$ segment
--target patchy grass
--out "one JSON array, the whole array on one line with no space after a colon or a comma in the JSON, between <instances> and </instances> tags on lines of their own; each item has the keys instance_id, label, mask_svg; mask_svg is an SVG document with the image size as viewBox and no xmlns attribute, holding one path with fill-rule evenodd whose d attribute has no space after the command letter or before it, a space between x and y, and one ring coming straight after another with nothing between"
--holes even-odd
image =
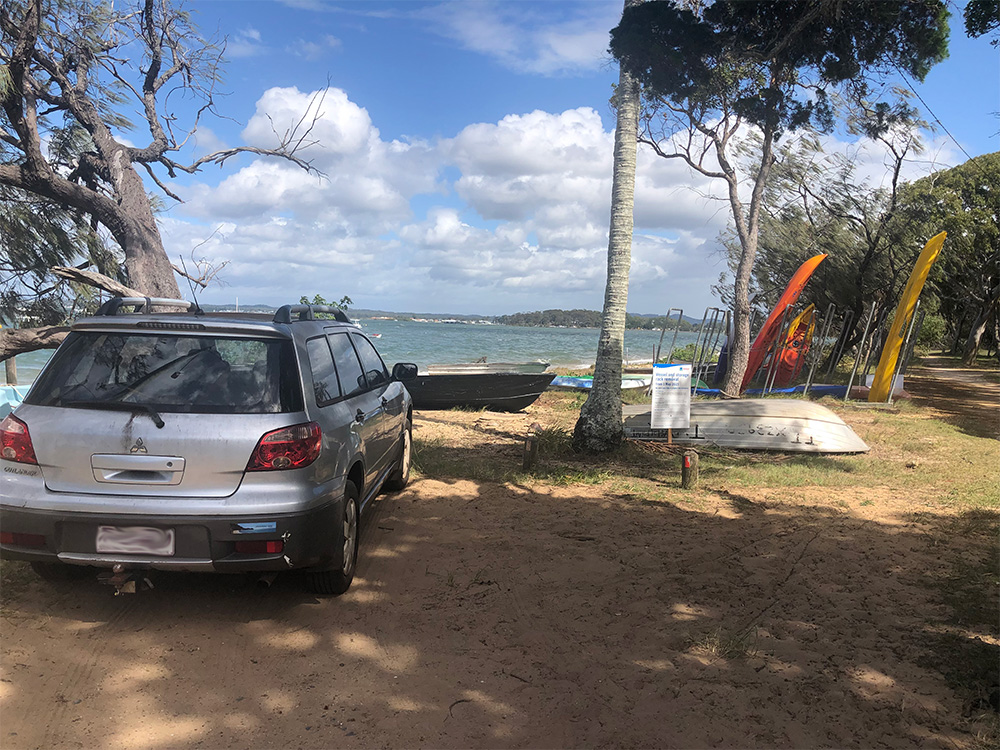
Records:
<instances>
[{"instance_id":1,"label":"patchy grass","mask_svg":"<svg viewBox=\"0 0 1000 750\"><path fill-rule=\"evenodd\" d=\"M572 441L572 432L561 426L542 427L537 433L539 452L546 456L569 456L573 454Z\"/></svg>"},{"instance_id":2,"label":"patchy grass","mask_svg":"<svg viewBox=\"0 0 1000 750\"><path fill-rule=\"evenodd\" d=\"M651 404L651 396L646 388L635 388L622 391L622 399L623 404L631 405L642 404Z\"/></svg>"},{"instance_id":3,"label":"patchy grass","mask_svg":"<svg viewBox=\"0 0 1000 750\"><path fill-rule=\"evenodd\" d=\"M950 564L944 575L925 577L925 584L937 589L943 602L948 605L949 614L942 626L927 628L924 634L926 654L922 663L941 672L950 685L964 697L964 714L976 725L977 747L1000 747L1000 633L999 603L1000 599L1000 549L996 546L1000 535L1000 511L978 509L967 511L953 518L940 530L948 537L960 537L964 543L961 547L945 546Z\"/></svg>"},{"instance_id":4,"label":"patchy grass","mask_svg":"<svg viewBox=\"0 0 1000 750\"><path fill-rule=\"evenodd\" d=\"M782 497L810 497L812 490L834 490L845 496L829 502L843 508L853 489L859 500L872 502L871 496L908 494L921 506L935 507L1000 509L1000 484L996 480L996 467L1000 462L1000 442L970 434L935 417L931 411L909 402L874 408L825 398L822 403L842 416L872 448L870 453L850 456L758 453L721 450L701 450L701 485L704 492L737 487L771 492ZM572 430L586 394L547 392L524 420L540 423L538 464L534 472L524 473L521 468L523 442L510 431L485 434L469 421L476 415L454 412L458 433L450 436L415 437L415 468L426 476L463 478L478 481L554 484L628 482L633 494L674 502L688 502L691 494L680 491L680 458L664 444L644 444L628 441L618 450L603 456L577 455L572 448Z\"/></svg>"},{"instance_id":5,"label":"patchy grass","mask_svg":"<svg viewBox=\"0 0 1000 750\"><path fill-rule=\"evenodd\" d=\"M750 627L734 632L729 632L722 628L717 629L703 638L694 642L693 646L695 650L716 658L729 659L745 659L755 657L758 651L758 632L755 626Z\"/></svg>"},{"instance_id":6,"label":"patchy grass","mask_svg":"<svg viewBox=\"0 0 1000 750\"><path fill-rule=\"evenodd\" d=\"M942 580L942 591L945 602L952 607L954 623L960 627L1000 637L1000 625L996 618L997 602L1000 602L1000 551L997 547L997 541L1000 537L1000 512L989 510L971 510L963 513L952 521L945 530L945 534L956 535L974 542L974 553L969 557L957 559L950 574ZM1000 677L997 667L1000 660L994 659L995 677Z\"/></svg>"}]
</instances>

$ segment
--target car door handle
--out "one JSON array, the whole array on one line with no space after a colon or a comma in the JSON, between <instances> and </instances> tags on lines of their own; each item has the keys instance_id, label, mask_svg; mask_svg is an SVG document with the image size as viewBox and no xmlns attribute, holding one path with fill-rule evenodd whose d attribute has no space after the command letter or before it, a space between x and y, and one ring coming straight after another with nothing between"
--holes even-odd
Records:
<instances>
[{"instance_id":1,"label":"car door handle","mask_svg":"<svg viewBox=\"0 0 1000 750\"><path fill-rule=\"evenodd\" d=\"M366 414L359 408L356 413L355 417L355 421L362 423L365 421Z\"/></svg>"}]
</instances>

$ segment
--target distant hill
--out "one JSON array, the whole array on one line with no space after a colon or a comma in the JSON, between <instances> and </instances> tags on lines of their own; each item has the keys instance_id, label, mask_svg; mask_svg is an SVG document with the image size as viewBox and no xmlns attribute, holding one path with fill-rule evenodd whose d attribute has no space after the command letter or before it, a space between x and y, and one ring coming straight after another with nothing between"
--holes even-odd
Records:
<instances>
[{"instance_id":1,"label":"distant hill","mask_svg":"<svg viewBox=\"0 0 1000 750\"><path fill-rule=\"evenodd\" d=\"M439 320L443 319L458 320L492 320L492 316L484 315L466 315L451 313L426 313L398 312L351 307L346 310L348 316L353 319L377 318L381 317L399 320L426 319ZM241 304L239 306L239 312L258 313L272 313L277 310L277 306L260 304ZM214 304L200 304L206 312L216 312L233 311L237 308L235 304L222 305Z\"/></svg>"},{"instance_id":2,"label":"distant hill","mask_svg":"<svg viewBox=\"0 0 1000 750\"><path fill-rule=\"evenodd\" d=\"M429 312L399 312L361 308L348 308L347 315L353 319L386 318L396 320L450 320L473 321L488 320L505 325L522 326L583 328L600 328L602 315L600 311L579 309L567 310L555 309L498 316ZM629 314L626 319L626 327L632 329L661 329L664 323L664 316L652 314ZM277 308L271 305L259 304L239 304L240 312L273 313ZM697 330L701 323L702 318L683 315L680 331ZM235 305L201 304L205 312L235 311ZM674 325L672 317L668 328Z\"/></svg>"},{"instance_id":3,"label":"distant hill","mask_svg":"<svg viewBox=\"0 0 1000 750\"><path fill-rule=\"evenodd\" d=\"M548 310L500 316L495 319L497 323L516 326L558 327L575 328L600 328L602 313L597 311L576 309L572 310L551 309ZM654 316L626 314L626 328L635 329L661 329L666 321L664 316ZM702 320L683 316L678 329L684 331L697 330ZM675 326L676 318L672 318L667 327Z\"/></svg>"},{"instance_id":4,"label":"distant hill","mask_svg":"<svg viewBox=\"0 0 1000 750\"><path fill-rule=\"evenodd\" d=\"M682 319L696 326L702 322L702 317L698 317L687 315L681 315ZM635 317L650 318L657 318L662 320L664 316L658 313L652 314L635 314L629 313L629 315L635 315ZM676 315L671 315L671 320L676 319Z\"/></svg>"}]
</instances>

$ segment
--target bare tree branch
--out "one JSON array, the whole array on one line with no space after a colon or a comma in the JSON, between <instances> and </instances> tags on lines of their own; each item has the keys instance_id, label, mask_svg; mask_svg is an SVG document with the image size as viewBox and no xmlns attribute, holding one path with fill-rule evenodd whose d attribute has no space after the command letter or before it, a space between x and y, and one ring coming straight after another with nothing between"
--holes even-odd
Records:
<instances>
[{"instance_id":1,"label":"bare tree branch","mask_svg":"<svg viewBox=\"0 0 1000 750\"><path fill-rule=\"evenodd\" d=\"M140 291L120 283L100 273L72 267L55 266L50 269L53 274L61 278L99 288L121 297L143 297L148 295Z\"/></svg>"}]
</instances>

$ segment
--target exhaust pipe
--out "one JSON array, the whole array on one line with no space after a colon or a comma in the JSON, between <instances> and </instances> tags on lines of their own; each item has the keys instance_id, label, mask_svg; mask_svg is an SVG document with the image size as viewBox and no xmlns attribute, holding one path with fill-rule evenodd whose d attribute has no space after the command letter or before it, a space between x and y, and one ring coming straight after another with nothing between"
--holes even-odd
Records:
<instances>
[{"instance_id":1,"label":"exhaust pipe","mask_svg":"<svg viewBox=\"0 0 1000 750\"><path fill-rule=\"evenodd\" d=\"M276 572L262 573L257 580L257 585L259 588L266 589L270 588L277 576Z\"/></svg>"}]
</instances>

